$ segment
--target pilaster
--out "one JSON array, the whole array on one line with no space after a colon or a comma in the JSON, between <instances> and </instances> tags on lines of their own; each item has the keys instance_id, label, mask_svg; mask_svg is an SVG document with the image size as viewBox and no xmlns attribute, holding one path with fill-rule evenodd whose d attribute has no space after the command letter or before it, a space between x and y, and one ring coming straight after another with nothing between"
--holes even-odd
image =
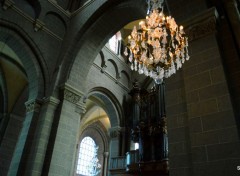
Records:
<instances>
[{"instance_id":1,"label":"pilaster","mask_svg":"<svg viewBox=\"0 0 240 176\"><path fill-rule=\"evenodd\" d=\"M26 115L21 132L19 136L10 166L8 174L10 176L19 174L20 175L24 175L21 173L24 173L28 155L28 152L31 146L32 141L34 132L35 132L36 125L38 118L42 102L43 101L39 100L33 99L35 100L30 100L25 103L26 109Z\"/></svg>"},{"instance_id":2,"label":"pilaster","mask_svg":"<svg viewBox=\"0 0 240 176\"><path fill-rule=\"evenodd\" d=\"M62 99L61 104L55 117L56 121L53 123L56 127L55 131L52 131L52 133L55 133L53 138L49 140L54 140L53 144L47 150L52 151L51 155L51 159L49 159L49 164L46 164L44 168L43 167L44 172L43 174L64 176L67 175L74 175L74 163L75 157L77 150L76 145L77 147L77 141L78 133L80 125L80 117L85 111L85 106L82 100L83 100L84 94L70 85L66 84L60 88L62 93Z\"/></svg>"},{"instance_id":3,"label":"pilaster","mask_svg":"<svg viewBox=\"0 0 240 176\"><path fill-rule=\"evenodd\" d=\"M110 158L118 156L122 155L121 154L121 136L123 135L121 135L124 131L125 128L124 128L117 126L115 127L113 127L109 129L109 135L111 139L110 142Z\"/></svg>"},{"instance_id":4,"label":"pilaster","mask_svg":"<svg viewBox=\"0 0 240 176\"><path fill-rule=\"evenodd\" d=\"M30 152L30 156L28 159L28 164L26 170L27 175L33 175L38 176L36 175L41 175L43 165L47 149L49 139L51 132L52 126L54 119L54 115L57 108L60 102L61 101L54 97L50 97L43 99L41 112L39 116L38 124L37 124L35 136L33 140L33 144Z\"/></svg>"}]
</instances>

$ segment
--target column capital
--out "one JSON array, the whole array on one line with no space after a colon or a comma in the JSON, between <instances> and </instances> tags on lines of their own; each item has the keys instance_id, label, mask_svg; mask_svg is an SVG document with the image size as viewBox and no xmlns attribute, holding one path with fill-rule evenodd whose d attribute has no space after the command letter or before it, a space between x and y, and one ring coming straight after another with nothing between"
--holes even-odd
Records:
<instances>
[{"instance_id":1,"label":"column capital","mask_svg":"<svg viewBox=\"0 0 240 176\"><path fill-rule=\"evenodd\" d=\"M66 83L64 85L59 88L62 90L63 90L63 96L64 100L66 100L72 103L77 105L78 104L80 103L81 105L80 100L82 100L83 99L84 93L78 90L72 86Z\"/></svg>"},{"instance_id":2,"label":"column capital","mask_svg":"<svg viewBox=\"0 0 240 176\"><path fill-rule=\"evenodd\" d=\"M121 133L125 131L125 128L124 127L116 126L117 127L113 127L109 129L109 134L111 138L118 138L119 137Z\"/></svg>"},{"instance_id":3,"label":"column capital","mask_svg":"<svg viewBox=\"0 0 240 176\"><path fill-rule=\"evenodd\" d=\"M104 152L103 155L106 159L109 155L109 152Z\"/></svg>"}]
</instances>

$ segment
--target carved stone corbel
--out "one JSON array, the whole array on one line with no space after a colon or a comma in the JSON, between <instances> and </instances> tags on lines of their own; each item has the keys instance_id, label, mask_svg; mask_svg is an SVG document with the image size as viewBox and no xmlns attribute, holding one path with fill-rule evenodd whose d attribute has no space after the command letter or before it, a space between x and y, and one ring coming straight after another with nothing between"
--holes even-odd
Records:
<instances>
[{"instance_id":1,"label":"carved stone corbel","mask_svg":"<svg viewBox=\"0 0 240 176\"><path fill-rule=\"evenodd\" d=\"M25 103L26 111L27 113L32 112L39 112L40 110L40 106L41 108L42 101L38 100L30 100L26 102Z\"/></svg>"}]
</instances>

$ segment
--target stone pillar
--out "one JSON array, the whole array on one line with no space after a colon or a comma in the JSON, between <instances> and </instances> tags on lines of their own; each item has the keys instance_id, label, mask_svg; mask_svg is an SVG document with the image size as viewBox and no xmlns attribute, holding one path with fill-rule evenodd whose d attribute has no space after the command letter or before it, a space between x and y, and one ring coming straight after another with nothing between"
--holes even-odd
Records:
<instances>
[{"instance_id":1,"label":"stone pillar","mask_svg":"<svg viewBox=\"0 0 240 176\"><path fill-rule=\"evenodd\" d=\"M28 159L28 165L26 171L27 175L33 175L38 176L36 175L41 175L43 165L47 148L48 143L52 127L52 125L54 118L55 111L60 101L57 99L53 97L49 97L49 98L44 99L42 106L41 111L39 118L38 123L36 130L35 136L33 140L32 150L31 151L30 156Z\"/></svg>"},{"instance_id":2,"label":"stone pillar","mask_svg":"<svg viewBox=\"0 0 240 176\"><path fill-rule=\"evenodd\" d=\"M234 35L238 46L238 50L240 50L240 16L236 1L234 0L225 0L224 3L224 5L226 9L229 19Z\"/></svg>"},{"instance_id":3,"label":"stone pillar","mask_svg":"<svg viewBox=\"0 0 240 176\"><path fill-rule=\"evenodd\" d=\"M28 153L30 144L31 144L34 132L35 132L36 123L38 118L41 105L41 101L37 100L30 100L25 103L26 107L26 115L21 132L19 136L18 140L13 156L10 166L8 174L10 176L14 176L18 174L19 175L23 175L24 170L27 159L26 160Z\"/></svg>"},{"instance_id":4,"label":"stone pillar","mask_svg":"<svg viewBox=\"0 0 240 176\"><path fill-rule=\"evenodd\" d=\"M107 176L108 170L107 172L108 166L109 152L104 152L103 154L104 158L103 165L104 165L103 172L103 176Z\"/></svg>"},{"instance_id":5,"label":"stone pillar","mask_svg":"<svg viewBox=\"0 0 240 176\"><path fill-rule=\"evenodd\" d=\"M80 101L83 97L83 93L79 91L67 84L62 87L62 101L58 110L58 115L57 113L55 117L56 121L53 128L51 137L49 141L53 141L52 144L48 148L49 157L47 162L44 163L43 171L43 175L56 175L60 176L73 175L74 171L74 164L76 152L77 152L78 134L80 126L80 114L85 112L85 105Z\"/></svg>"},{"instance_id":6,"label":"stone pillar","mask_svg":"<svg viewBox=\"0 0 240 176\"><path fill-rule=\"evenodd\" d=\"M120 138L121 130L122 128L118 126L114 127L112 127L109 131L111 140L110 143L110 158L115 157L120 155Z\"/></svg>"}]
</instances>

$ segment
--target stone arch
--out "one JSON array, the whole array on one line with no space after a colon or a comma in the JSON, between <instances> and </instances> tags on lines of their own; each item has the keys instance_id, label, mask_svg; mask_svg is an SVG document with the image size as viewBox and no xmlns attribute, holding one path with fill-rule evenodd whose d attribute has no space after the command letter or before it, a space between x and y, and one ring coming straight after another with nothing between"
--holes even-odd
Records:
<instances>
[{"instance_id":1,"label":"stone arch","mask_svg":"<svg viewBox=\"0 0 240 176\"><path fill-rule=\"evenodd\" d=\"M116 97L108 90L106 88L100 87L96 87L89 91L88 96L89 97L93 96L99 99L104 103L105 107L102 107L108 115L110 121L111 127L117 126L121 126L122 124L123 118L123 114L124 114L120 104Z\"/></svg>"},{"instance_id":2,"label":"stone arch","mask_svg":"<svg viewBox=\"0 0 240 176\"><path fill-rule=\"evenodd\" d=\"M91 67L94 60L99 52L103 47L110 37L118 31L121 27L125 25L131 21L138 19L143 18L146 12L146 5L145 0L135 0L121 1L118 0L114 1L107 1L100 7L97 10L87 21L75 37L73 41L65 55L65 58L63 62L63 68L61 74L59 85L60 84L67 82L73 86L86 93L86 88L85 79ZM94 5L94 3L88 6L89 14L93 14L92 13L91 5ZM126 16L127 13L127 19L122 16ZM79 80L77 82L73 80ZM118 23L115 22L118 21Z\"/></svg>"},{"instance_id":3,"label":"stone arch","mask_svg":"<svg viewBox=\"0 0 240 176\"><path fill-rule=\"evenodd\" d=\"M115 75L114 75L116 79L119 79L120 75L119 74L118 67L116 63L113 59L108 59L108 62L111 63L112 67L113 66L115 73ZM110 67L110 72L111 74L111 70L112 70ZM109 64L108 66L110 66Z\"/></svg>"},{"instance_id":4,"label":"stone arch","mask_svg":"<svg viewBox=\"0 0 240 176\"><path fill-rule=\"evenodd\" d=\"M10 48L13 53L14 51L14 56L18 56L18 58L21 63L19 68L24 69L23 73L24 73L28 82L27 87L24 87L24 91L20 91L19 97L15 96L17 99L14 101L16 109L10 111L4 116L4 120L1 125L2 127L0 132L2 137L1 143L5 148L1 148L1 155L7 148L8 154L1 158L1 163L4 163L2 173L4 176L8 172L13 175L15 174L9 172L15 172L18 170L11 169L18 167L21 159L25 153L23 152L26 145L27 136L22 134L26 131L28 131L32 119L37 120L27 113L24 103L29 103L36 102L37 99L41 99L46 96L46 87L50 88L50 85L46 85L49 83L49 76L47 71L47 67L39 50L37 46L25 31L13 23L2 20L0 22L1 29L0 30L0 42L6 47ZM2 48L0 57L4 57L4 54L8 53L3 50ZM12 144L10 148L8 144L10 140ZM15 104L17 103L22 105L20 107ZM12 57L10 53L8 57ZM17 66L15 63L15 69ZM9 108L9 102L8 104L8 110ZM6 61L7 59L3 60ZM9 94L9 87L8 92Z\"/></svg>"},{"instance_id":5,"label":"stone arch","mask_svg":"<svg viewBox=\"0 0 240 176\"><path fill-rule=\"evenodd\" d=\"M5 21L1 21L1 25L2 27L0 31L0 41L4 43L16 53L16 54L20 59L22 63L29 82L29 100L32 99L41 98L45 96L47 91L46 89L47 85L49 82L49 78L48 74L47 67L41 54L35 43L33 43L29 36L21 29L13 24Z\"/></svg>"},{"instance_id":6,"label":"stone arch","mask_svg":"<svg viewBox=\"0 0 240 176\"><path fill-rule=\"evenodd\" d=\"M125 83L126 81L128 87L130 84L130 77L128 73L124 70L122 70L121 73L121 75L120 75L122 83Z\"/></svg>"},{"instance_id":7,"label":"stone arch","mask_svg":"<svg viewBox=\"0 0 240 176\"><path fill-rule=\"evenodd\" d=\"M64 19L57 13L50 11L46 13L44 20L46 26L60 37L63 38L65 34L67 29L67 25Z\"/></svg>"}]
</instances>

